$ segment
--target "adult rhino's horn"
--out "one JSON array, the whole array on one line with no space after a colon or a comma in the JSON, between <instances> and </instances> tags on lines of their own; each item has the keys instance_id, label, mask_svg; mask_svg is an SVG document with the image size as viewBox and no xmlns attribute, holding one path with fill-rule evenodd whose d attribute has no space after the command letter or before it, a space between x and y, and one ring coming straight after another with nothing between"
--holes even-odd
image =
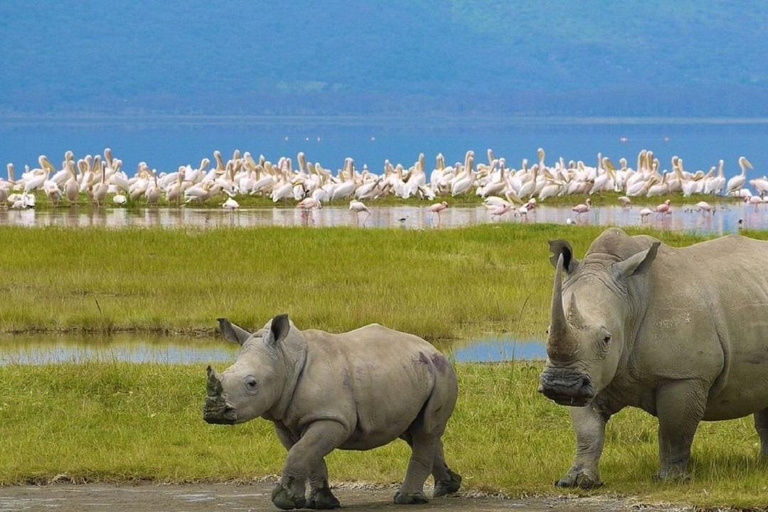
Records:
<instances>
[{"instance_id":1,"label":"adult rhino's horn","mask_svg":"<svg viewBox=\"0 0 768 512\"><path fill-rule=\"evenodd\" d=\"M209 366L207 368L207 374L208 378L207 383L207 391L208 395L213 396L219 396L223 391L223 387L219 377L216 371L211 368L213 367Z\"/></svg>"},{"instance_id":2,"label":"adult rhino's horn","mask_svg":"<svg viewBox=\"0 0 768 512\"><path fill-rule=\"evenodd\" d=\"M549 337L557 339L566 333L567 327L567 321L564 312L562 300L562 273L564 262L564 256L561 254L558 258L556 266L551 306L551 320Z\"/></svg>"},{"instance_id":3,"label":"adult rhino's horn","mask_svg":"<svg viewBox=\"0 0 768 512\"><path fill-rule=\"evenodd\" d=\"M557 262L556 271L554 281L551 308L551 320L549 334L547 341L547 352L550 359L565 360L569 358L574 352L568 324L564 311L562 295L562 280L563 262L564 258L561 254Z\"/></svg>"}]
</instances>

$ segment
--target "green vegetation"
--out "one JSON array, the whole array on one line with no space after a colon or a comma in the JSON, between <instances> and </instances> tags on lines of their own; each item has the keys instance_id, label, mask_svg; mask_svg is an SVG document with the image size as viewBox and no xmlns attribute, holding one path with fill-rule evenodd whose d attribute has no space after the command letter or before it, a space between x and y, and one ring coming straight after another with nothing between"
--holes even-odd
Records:
<instances>
[{"instance_id":1,"label":"green vegetation","mask_svg":"<svg viewBox=\"0 0 768 512\"><path fill-rule=\"evenodd\" d=\"M383 206L418 206L427 207L437 202L446 201L450 207L474 207L483 205L483 199L473 193L458 196L437 197L432 201L415 198L404 199L390 196L374 200L364 200L365 204L372 208ZM699 201L706 201L713 205L720 204L738 204L742 200L735 198L698 194L685 198L680 193L661 197L631 197L632 205L654 206L669 198L672 205L688 205L692 207ZM618 198L624 193L611 192L602 194L588 195L574 195L548 198L542 201L537 200L539 205L575 205L584 202L587 197L591 198L592 206L619 206ZM81 193L73 206L66 200L61 200L57 206L52 205L43 192L37 192L36 197L36 209L41 210L57 209L66 211L73 208L86 208L90 211L99 211L85 193ZM293 198L283 200L276 202L265 196L238 195L235 198L241 208L295 208L297 203ZM228 196L220 194L203 202L184 205L183 200L178 206L176 202L169 203L163 198L159 200L158 207L215 208L220 208ZM113 195L110 194L101 210L122 208L133 211L146 208L154 208L147 205L145 197L133 202L129 200L125 206L117 206L112 202ZM327 201L323 206L336 206L347 207L350 199Z\"/></svg>"},{"instance_id":2,"label":"green vegetation","mask_svg":"<svg viewBox=\"0 0 768 512\"><path fill-rule=\"evenodd\" d=\"M170 482L242 480L280 472L285 454L267 421L259 420L233 427L207 425L200 418L206 380L203 366L100 362L81 365L22 366L14 365L0 367L2 442L0 446L0 484L49 481L62 473L77 481L120 481L146 479ZM457 365L461 392L459 403L444 438L448 463L463 475L465 488L503 491L513 495L562 493L551 484L569 468L575 446L566 409L538 396L535 391L540 365L528 363ZM588 494L616 493L631 494L642 500L662 500L710 505L754 506L765 502L766 466L758 462L759 443L750 418L701 425L693 449L693 481L683 484L656 484L651 479L657 465L656 420L637 410L625 410L609 423L601 471L606 487ZM332 480L396 482L403 477L409 454L405 443L398 442L371 452L335 452L327 458Z\"/></svg>"},{"instance_id":3,"label":"green vegetation","mask_svg":"<svg viewBox=\"0 0 768 512\"><path fill-rule=\"evenodd\" d=\"M433 340L506 333L521 337L541 336L546 328L552 276L547 240L566 237L580 256L604 227L504 224L445 230L365 230L346 228L173 229L82 229L1 227L0 232L0 257L2 274L0 332L47 330L53 331L213 333L216 318L224 315L246 327L259 327L278 312L288 312L299 327L341 331L376 322ZM687 245L703 238L679 233L635 230L631 233L648 232L673 245Z\"/></svg>"}]
</instances>

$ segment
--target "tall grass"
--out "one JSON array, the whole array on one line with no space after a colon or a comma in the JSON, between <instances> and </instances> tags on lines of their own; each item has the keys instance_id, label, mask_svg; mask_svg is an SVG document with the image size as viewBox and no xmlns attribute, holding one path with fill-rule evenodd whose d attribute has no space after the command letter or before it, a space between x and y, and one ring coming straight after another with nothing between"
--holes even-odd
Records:
<instances>
[{"instance_id":1,"label":"tall grass","mask_svg":"<svg viewBox=\"0 0 768 512\"><path fill-rule=\"evenodd\" d=\"M205 391L204 365L173 365L96 362L79 365L0 366L0 385L4 391L0 401L0 484L47 481L62 473L78 481L119 481L145 479L172 482L242 480L280 472L285 454L267 421L259 420L233 427L207 425L202 420L202 401ZM501 490L515 496L534 493L560 494L551 483L568 469L573 455L574 441L566 408L558 406L536 394L539 363L510 363L506 364L457 364L461 396L444 438L448 463L464 476L465 489ZM656 419L637 410L626 410L615 416L608 425L606 446L601 465L602 476L607 486L590 494L632 494L641 500L662 500L709 505L755 506L765 504L766 466L757 462L758 440L749 419L702 424L693 446L693 481L683 484L656 484L650 479L657 466ZM396 482L403 477L409 453L404 443L398 442L366 453L336 451L327 458L332 480Z\"/></svg>"},{"instance_id":2,"label":"tall grass","mask_svg":"<svg viewBox=\"0 0 768 512\"><path fill-rule=\"evenodd\" d=\"M580 256L603 227L569 227L554 225L523 225L511 224L427 231L340 228L174 229L134 229L130 230L0 227L0 309L0 332L43 330L115 331L212 333L216 317L225 316L247 327L258 327L278 312L288 312L299 327L342 331L374 321L433 340L509 332L520 337L540 336L546 327L552 275L547 240L562 237L569 239ZM673 245L687 245L703 238L679 233L646 231Z\"/></svg>"}]
</instances>

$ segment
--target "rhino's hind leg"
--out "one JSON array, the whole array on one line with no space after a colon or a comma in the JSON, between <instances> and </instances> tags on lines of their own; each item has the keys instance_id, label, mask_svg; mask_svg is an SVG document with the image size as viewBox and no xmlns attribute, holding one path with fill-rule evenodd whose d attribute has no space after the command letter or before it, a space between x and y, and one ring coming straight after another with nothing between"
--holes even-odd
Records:
<instances>
[{"instance_id":1,"label":"rhino's hind leg","mask_svg":"<svg viewBox=\"0 0 768 512\"><path fill-rule=\"evenodd\" d=\"M313 469L310 475L310 496L306 506L310 509L333 509L340 508L340 503L330 490L327 474L327 467L324 458L319 465Z\"/></svg>"},{"instance_id":2,"label":"rhino's hind leg","mask_svg":"<svg viewBox=\"0 0 768 512\"><path fill-rule=\"evenodd\" d=\"M447 465L444 458L443 448L441 439L439 439L432 472L435 482L433 497L438 497L457 492L460 487L462 479L460 475L452 471Z\"/></svg>"},{"instance_id":3,"label":"rhino's hind leg","mask_svg":"<svg viewBox=\"0 0 768 512\"><path fill-rule=\"evenodd\" d=\"M436 449L439 439L420 430L410 434L410 443L412 451L405 478L399 490L396 494L394 500L395 504L423 504L429 502L423 492L424 483L432 471L435 457Z\"/></svg>"},{"instance_id":4,"label":"rhino's hind leg","mask_svg":"<svg viewBox=\"0 0 768 512\"><path fill-rule=\"evenodd\" d=\"M764 459L768 458L768 409L764 409L755 413L754 414L754 425L761 442L760 458Z\"/></svg>"}]
</instances>

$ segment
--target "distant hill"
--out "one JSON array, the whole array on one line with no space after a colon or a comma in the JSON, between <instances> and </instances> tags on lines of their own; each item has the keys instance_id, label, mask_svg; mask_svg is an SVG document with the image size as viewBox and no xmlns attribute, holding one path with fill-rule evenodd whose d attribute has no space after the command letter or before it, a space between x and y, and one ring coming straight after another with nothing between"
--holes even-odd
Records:
<instances>
[{"instance_id":1,"label":"distant hill","mask_svg":"<svg viewBox=\"0 0 768 512\"><path fill-rule=\"evenodd\" d=\"M595 0L564 2L552 0L529 1L431 0L254 2L249 0L161 2L109 2L102 0L90 2L0 2L0 114L250 114L254 115L431 114L675 116L768 116L768 2L701 2L696 0L607 2Z\"/></svg>"}]
</instances>

